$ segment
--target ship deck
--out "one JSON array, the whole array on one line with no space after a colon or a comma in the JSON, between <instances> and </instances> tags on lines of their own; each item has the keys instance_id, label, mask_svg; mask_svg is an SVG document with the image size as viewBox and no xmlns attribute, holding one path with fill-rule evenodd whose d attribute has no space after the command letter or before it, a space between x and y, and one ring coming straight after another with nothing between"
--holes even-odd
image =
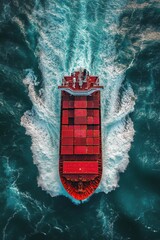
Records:
<instances>
[{"instance_id":1,"label":"ship deck","mask_svg":"<svg viewBox=\"0 0 160 240\"><path fill-rule=\"evenodd\" d=\"M61 181L63 185L69 194L73 197L78 200L82 200L90 196L95 190L98 186L101 178L102 170L101 138L101 123L100 100L100 93L101 92L97 91L88 96L74 96L65 91L62 91L61 108L61 126L60 149L60 159L59 168ZM73 78L76 75L73 75L71 84L73 85ZM94 81L96 81L98 77L93 77ZM90 84L90 88L92 87Z\"/></svg>"}]
</instances>

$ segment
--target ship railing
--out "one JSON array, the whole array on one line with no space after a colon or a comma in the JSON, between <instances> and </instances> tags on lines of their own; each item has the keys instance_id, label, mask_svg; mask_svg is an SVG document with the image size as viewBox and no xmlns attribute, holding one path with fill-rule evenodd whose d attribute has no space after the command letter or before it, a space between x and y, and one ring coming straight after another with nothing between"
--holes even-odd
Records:
<instances>
[{"instance_id":1,"label":"ship railing","mask_svg":"<svg viewBox=\"0 0 160 240\"><path fill-rule=\"evenodd\" d=\"M95 92L98 91L100 91L104 88L102 87L98 86L100 87L89 88L91 89L85 90L73 90L69 88L61 87L58 88L62 91L64 91L72 95L77 96L86 96L90 95Z\"/></svg>"}]
</instances>

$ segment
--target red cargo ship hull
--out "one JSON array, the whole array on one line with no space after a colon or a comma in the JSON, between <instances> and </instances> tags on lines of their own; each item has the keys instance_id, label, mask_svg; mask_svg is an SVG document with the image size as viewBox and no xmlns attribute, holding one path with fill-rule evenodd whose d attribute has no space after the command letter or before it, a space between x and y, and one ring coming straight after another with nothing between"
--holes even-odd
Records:
<instances>
[{"instance_id":1,"label":"red cargo ship hull","mask_svg":"<svg viewBox=\"0 0 160 240\"><path fill-rule=\"evenodd\" d=\"M80 70L67 77L64 77L62 85L58 88L62 90L61 99L61 123L59 165L59 170L61 182L68 193L74 198L78 200L84 200L94 193L100 182L102 173L102 156L101 133L101 119L100 96L100 91L102 88L99 84L99 79L95 76L90 76L86 70L82 71Z\"/></svg>"}]
</instances>

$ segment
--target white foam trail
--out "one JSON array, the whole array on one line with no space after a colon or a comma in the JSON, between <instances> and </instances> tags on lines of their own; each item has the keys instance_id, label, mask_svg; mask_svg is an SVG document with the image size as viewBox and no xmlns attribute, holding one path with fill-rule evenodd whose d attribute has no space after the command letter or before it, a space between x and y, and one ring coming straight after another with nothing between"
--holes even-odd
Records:
<instances>
[{"instance_id":1,"label":"white foam trail","mask_svg":"<svg viewBox=\"0 0 160 240\"><path fill-rule=\"evenodd\" d=\"M43 190L48 189L48 192L53 196L59 195L59 192L61 192L61 187L59 181L56 180L59 179L58 162L59 158L58 153L58 140L59 138L58 133L59 125L57 121L56 115L54 115L54 110L52 113L50 110L45 104L40 97L37 96L35 92L34 87L33 81L34 77L32 70L27 76L27 77L23 82L28 85L30 99L31 99L33 103L33 107L31 111L27 111L24 115L21 120L22 125L28 129L26 133L32 137L32 149L34 162L37 166L40 174L38 178L38 185L42 187Z\"/></svg>"},{"instance_id":2,"label":"white foam trail","mask_svg":"<svg viewBox=\"0 0 160 240\"><path fill-rule=\"evenodd\" d=\"M58 148L59 144L60 120L60 95L57 87L61 82L62 77L78 66L85 67L93 74L99 74L101 81L101 85L105 86L102 95L102 124L103 146L103 173L100 185L96 192L108 192L114 189L118 186L119 172L123 172L126 168L128 163L128 152L130 148L134 133L133 124L128 114L133 111L135 100L132 88L128 85L124 88L123 83L127 66L124 66L115 64L116 52L114 42L114 37L109 26L117 24L118 18L117 12L123 7L120 0L116 2L116 7L113 7L113 1L110 1L107 18L105 20L106 24L103 28L101 41L98 50L98 54L91 68L92 55L94 50L91 46L90 39L94 32L90 33L86 31L86 22L85 18L86 12L86 3L82 0L83 11L77 24L76 35L73 45L73 57L67 66L65 57L68 53L67 44L68 35L70 30L69 22L67 22L69 12L67 6L62 7L50 1L46 6L45 11L50 13L46 15L41 14L41 18L45 17L47 21L47 27L42 23L42 19L38 21L40 12L35 9L32 15L28 15L29 19L40 28L40 35L37 52L40 60L40 67L42 72L44 85L39 96L36 93L34 87L37 83L36 78L32 70L27 70L26 78L24 80L24 84L28 86L29 96L33 104L32 111L27 111L21 119L21 123L26 129L26 133L32 137L32 149L34 162L37 166L39 172L38 185L52 196L64 195L71 198L76 204L80 202L74 201L67 193L60 182L58 166L59 162L59 152ZM119 96L120 88L123 88L122 96ZM57 21L61 22L57 29ZM83 47L81 41L85 43ZM65 68L69 65L69 69Z\"/></svg>"}]
</instances>

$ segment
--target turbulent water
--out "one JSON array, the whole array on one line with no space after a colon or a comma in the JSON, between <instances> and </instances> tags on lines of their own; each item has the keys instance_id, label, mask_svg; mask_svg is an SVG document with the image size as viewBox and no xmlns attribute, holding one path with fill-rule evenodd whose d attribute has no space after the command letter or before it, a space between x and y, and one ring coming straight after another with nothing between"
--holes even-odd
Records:
<instances>
[{"instance_id":1,"label":"turbulent water","mask_svg":"<svg viewBox=\"0 0 160 240\"><path fill-rule=\"evenodd\" d=\"M0 233L3 240L42 239L67 239L123 240L132 239L141 240L160 239L160 211L159 206L160 154L159 141L160 130L159 126L160 94L160 57L159 53L160 47L160 6L159 1L153 0L148 1L110 0L79 0L75 1L65 0L10 1L2 0L0 4L0 93L1 166L0 171L1 191L0 195L1 209ZM57 88L63 76L68 74L80 67L84 67L93 75L99 76L100 84L105 87L101 95L102 119L103 172L101 182L95 194L82 204L70 197L61 185L58 172L59 150L60 106L60 93Z\"/></svg>"}]
</instances>

